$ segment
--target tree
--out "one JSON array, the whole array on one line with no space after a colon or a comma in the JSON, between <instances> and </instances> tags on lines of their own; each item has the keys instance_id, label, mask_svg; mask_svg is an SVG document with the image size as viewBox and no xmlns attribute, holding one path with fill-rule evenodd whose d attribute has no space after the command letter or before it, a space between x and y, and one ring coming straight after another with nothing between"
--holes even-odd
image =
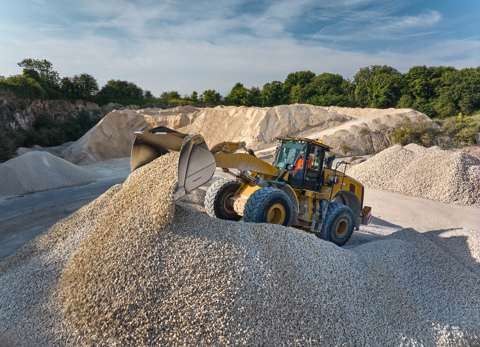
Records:
<instances>
[{"instance_id":1,"label":"tree","mask_svg":"<svg viewBox=\"0 0 480 347\"><path fill-rule=\"evenodd\" d=\"M341 85L342 92L348 100L349 105L352 106L356 106L355 99L355 85L350 80L346 80L344 79Z\"/></svg>"},{"instance_id":2,"label":"tree","mask_svg":"<svg viewBox=\"0 0 480 347\"><path fill-rule=\"evenodd\" d=\"M290 103L296 103L301 102L300 98L301 99L299 91L308 84L310 83L315 76L314 72L306 70L308 71L302 71L291 73L289 74L283 84L284 88L284 95L289 96L289 100L286 100ZM293 92L292 94L292 89L296 86L298 86Z\"/></svg>"},{"instance_id":3,"label":"tree","mask_svg":"<svg viewBox=\"0 0 480 347\"><path fill-rule=\"evenodd\" d=\"M386 66L375 65L363 68L354 76L354 82L356 86L355 93L355 97L356 101L360 106L365 107L382 108L395 107L400 98L403 85L403 78L402 74L392 67Z\"/></svg>"},{"instance_id":4,"label":"tree","mask_svg":"<svg viewBox=\"0 0 480 347\"><path fill-rule=\"evenodd\" d=\"M69 77L65 77L61 79L60 84L60 90L63 95L68 98L77 98L77 93L75 85L73 78Z\"/></svg>"},{"instance_id":5,"label":"tree","mask_svg":"<svg viewBox=\"0 0 480 347\"><path fill-rule=\"evenodd\" d=\"M11 91L20 97L27 98L32 100L37 99L43 99L46 94L44 89L40 83L34 79L30 77L26 77L22 75L13 75L0 82L1 85L6 89Z\"/></svg>"},{"instance_id":6,"label":"tree","mask_svg":"<svg viewBox=\"0 0 480 347\"><path fill-rule=\"evenodd\" d=\"M240 106L241 105L247 105L248 99L247 94L248 96L248 89L244 87L242 83L239 82L235 84L235 85L230 92L226 98L226 100L230 103L234 105Z\"/></svg>"},{"instance_id":7,"label":"tree","mask_svg":"<svg viewBox=\"0 0 480 347\"><path fill-rule=\"evenodd\" d=\"M248 91L247 96L247 101L246 106L261 106L262 104L262 95L261 90L257 87L253 87Z\"/></svg>"},{"instance_id":8,"label":"tree","mask_svg":"<svg viewBox=\"0 0 480 347\"><path fill-rule=\"evenodd\" d=\"M191 101L196 103L197 101L198 103L198 93L195 91L193 91L190 97L190 99Z\"/></svg>"},{"instance_id":9,"label":"tree","mask_svg":"<svg viewBox=\"0 0 480 347\"><path fill-rule=\"evenodd\" d=\"M344 93L343 87L345 86L343 77L341 75L328 73L324 73L313 78L311 82L301 89L301 95L302 99L306 99L307 103L320 106L349 106L350 104L348 97Z\"/></svg>"},{"instance_id":10,"label":"tree","mask_svg":"<svg viewBox=\"0 0 480 347\"><path fill-rule=\"evenodd\" d=\"M414 66L403 76L404 82L404 86L402 90L402 95L396 107L405 108L412 108L431 116L437 115L433 106L433 102L439 93L441 85L440 78L444 72L451 70L450 68L438 67Z\"/></svg>"},{"instance_id":11,"label":"tree","mask_svg":"<svg viewBox=\"0 0 480 347\"><path fill-rule=\"evenodd\" d=\"M284 87L287 92L289 92L292 87L296 85L300 85L302 87L306 86L306 85L312 81L312 79L317 75L313 72L308 70L306 71L300 71L292 73L290 73L287 77L284 82Z\"/></svg>"},{"instance_id":12,"label":"tree","mask_svg":"<svg viewBox=\"0 0 480 347\"><path fill-rule=\"evenodd\" d=\"M29 58L22 61L17 64L21 67L23 67L26 69L32 69L38 72L41 79L46 82L52 84L57 85L59 80L59 76L57 72L53 70L53 64L45 59L41 60L33 59Z\"/></svg>"},{"instance_id":13,"label":"tree","mask_svg":"<svg viewBox=\"0 0 480 347\"><path fill-rule=\"evenodd\" d=\"M73 80L78 96L83 99L91 99L93 95L95 95L99 90L99 88L96 79L92 76L86 73L82 73L84 74L74 76ZM130 86L131 89L135 87Z\"/></svg>"},{"instance_id":14,"label":"tree","mask_svg":"<svg viewBox=\"0 0 480 347\"><path fill-rule=\"evenodd\" d=\"M282 82L276 81L272 81L274 82L264 84L261 94L262 102L262 106L272 106L284 104L286 97L284 93L284 86Z\"/></svg>"},{"instance_id":15,"label":"tree","mask_svg":"<svg viewBox=\"0 0 480 347\"><path fill-rule=\"evenodd\" d=\"M129 100L134 101L143 100L143 90L134 83L120 80L111 80L98 92L97 97L100 103L107 103L112 101L123 102Z\"/></svg>"},{"instance_id":16,"label":"tree","mask_svg":"<svg viewBox=\"0 0 480 347\"><path fill-rule=\"evenodd\" d=\"M214 105L220 102L221 101L221 97L220 93L219 93L214 90L212 90L208 89L210 90L206 90L201 94L200 98L200 102L201 102Z\"/></svg>"},{"instance_id":17,"label":"tree","mask_svg":"<svg viewBox=\"0 0 480 347\"><path fill-rule=\"evenodd\" d=\"M161 101L166 104L168 104L176 100L182 99L181 98L181 96L178 91L170 91L168 92L163 92L160 96Z\"/></svg>"}]
</instances>

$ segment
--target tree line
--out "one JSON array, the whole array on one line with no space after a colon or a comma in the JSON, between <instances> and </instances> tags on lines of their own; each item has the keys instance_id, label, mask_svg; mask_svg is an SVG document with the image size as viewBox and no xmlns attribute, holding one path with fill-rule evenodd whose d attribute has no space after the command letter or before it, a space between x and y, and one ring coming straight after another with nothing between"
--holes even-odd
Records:
<instances>
[{"instance_id":1,"label":"tree line","mask_svg":"<svg viewBox=\"0 0 480 347\"><path fill-rule=\"evenodd\" d=\"M451 67L437 67L415 66L406 73L402 73L392 67L385 65L377 65L361 68L351 81L338 74L324 73L317 75L311 71L301 71L288 74L284 81L274 81L267 83L261 88L257 87L247 88L239 82L234 85L228 95L224 96L214 90L205 90L200 94L195 91L190 95L181 95L176 91L166 91L156 98L149 90L144 90L132 82L111 79L101 89L94 77L86 73L61 78L48 60L25 59L17 65L23 68L23 74L0 78L0 89L11 91L21 97L31 99L82 99L96 102L101 105L111 102L117 102L123 104L144 104L150 102L161 102L167 105L177 104L212 105L260 106L265 107L287 104L303 103L321 106L361 107L380 108L411 108L424 113L433 118L445 118L460 114L469 115L480 110L480 67L459 69Z\"/></svg>"},{"instance_id":2,"label":"tree line","mask_svg":"<svg viewBox=\"0 0 480 347\"><path fill-rule=\"evenodd\" d=\"M195 91L190 95L181 95L176 91L168 91L155 98L149 90L144 90L132 82L110 79L101 89L94 77L86 73L61 78L48 60L25 59L17 64L24 69L22 74L6 77L0 76L0 90L8 91L24 99L63 99L92 101L102 105L112 102L120 103L124 105L135 104L161 103L168 107L189 104L199 106L231 105L268 107L285 104L303 103L324 106L387 108L413 108L435 119L441 127L434 129L423 124L407 123L396 127L392 133L392 142L403 144L415 142L426 146L435 145L448 146L469 145L473 144L480 129L480 67L457 69L450 67L436 67L414 66L405 74L391 67L376 65L363 68L350 81L337 74L325 73L318 75L310 71L300 71L288 74L285 80L266 83L262 88L257 87L247 88L239 82L234 85L228 95L224 96L214 90L206 90L200 94ZM17 148L38 145L47 147L78 139L101 119L100 114L82 110L78 115L60 124L50 114L44 114L38 118L30 129L19 131L12 129L4 124L0 124L0 163L14 156ZM448 141L439 142L439 138L446 136Z\"/></svg>"},{"instance_id":3,"label":"tree line","mask_svg":"<svg viewBox=\"0 0 480 347\"><path fill-rule=\"evenodd\" d=\"M235 105L256 106L273 106L283 104L303 103L321 106L362 107L377 108L412 108L433 117L443 118L456 116L460 113L468 115L480 110L480 67L457 70L452 67L436 67L414 66L404 75L393 67L377 65L363 68L355 75L353 81L344 78L338 74L325 73L318 75L310 71L302 71L289 74L284 82L276 81L265 84L262 89L256 88L247 89L241 83L237 83L225 99Z\"/></svg>"}]
</instances>

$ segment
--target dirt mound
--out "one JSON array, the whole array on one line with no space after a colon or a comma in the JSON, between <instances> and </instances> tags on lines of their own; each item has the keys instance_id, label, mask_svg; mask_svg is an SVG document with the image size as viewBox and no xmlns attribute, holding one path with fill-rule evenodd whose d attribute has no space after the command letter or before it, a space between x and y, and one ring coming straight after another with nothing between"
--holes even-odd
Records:
<instances>
[{"instance_id":1,"label":"dirt mound","mask_svg":"<svg viewBox=\"0 0 480 347\"><path fill-rule=\"evenodd\" d=\"M351 147L350 154L362 155L379 151L391 145L385 129L395 126L408 118L414 121L421 119L435 126L434 122L422 113L408 109L355 109L294 104L268 108L223 106L199 109L192 107L179 107L167 110L153 109L113 111L73 145L62 152L61 157L78 164L86 164L105 159L129 156L134 136L134 131L142 127L166 126L188 134L199 133L203 135L207 143L211 146L223 141L245 141L248 148L261 149L276 145L276 138L289 135L321 138L338 152L346 144Z\"/></svg>"},{"instance_id":2,"label":"dirt mound","mask_svg":"<svg viewBox=\"0 0 480 347\"><path fill-rule=\"evenodd\" d=\"M173 205L176 155L166 155L132 173L124 184L116 187L69 218L57 224L38 240L22 249L0 265L0 332L40 346L57 345L284 345L472 345L480 343L480 303L477 299L480 270L475 259L480 259L480 240L477 231L457 230L445 234L440 231L424 235L412 230L391 230L389 237L349 249L338 247L304 232L280 226L222 221L185 207Z\"/></svg>"},{"instance_id":3,"label":"dirt mound","mask_svg":"<svg viewBox=\"0 0 480 347\"><path fill-rule=\"evenodd\" d=\"M348 169L347 173L361 182L367 187L392 191L444 202L480 206L480 159L465 153L447 150L436 147L425 148L415 144L410 144L404 147L397 145L391 147L379 153L366 161Z\"/></svg>"},{"instance_id":4,"label":"dirt mound","mask_svg":"<svg viewBox=\"0 0 480 347\"><path fill-rule=\"evenodd\" d=\"M10 160L4 163L0 164L0 195L15 195L63 187L85 184L93 181L98 178L98 175L57 157L47 152L39 151L31 151Z\"/></svg>"},{"instance_id":5,"label":"dirt mound","mask_svg":"<svg viewBox=\"0 0 480 347\"><path fill-rule=\"evenodd\" d=\"M132 144L135 138L134 131L144 127L152 128L158 126L166 126L175 129L184 126L190 122L190 118L197 109L192 107L187 106L167 110L159 109L127 110L117 110L113 111L106 116L95 126L76 142L61 152L60 156L65 159L76 164L84 165L107 159L129 157Z\"/></svg>"},{"instance_id":6,"label":"dirt mound","mask_svg":"<svg viewBox=\"0 0 480 347\"><path fill-rule=\"evenodd\" d=\"M352 117L342 114L330 112L324 108L310 105L297 105L274 106L270 108L221 106L211 109L202 109L189 125L181 129L185 133L201 133L205 138L206 142L210 145L223 141L245 141L248 146L256 149L270 146L276 142L276 138L288 135L293 136L304 134L312 129L323 130L338 126L352 119Z\"/></svg>"}]
</instances>

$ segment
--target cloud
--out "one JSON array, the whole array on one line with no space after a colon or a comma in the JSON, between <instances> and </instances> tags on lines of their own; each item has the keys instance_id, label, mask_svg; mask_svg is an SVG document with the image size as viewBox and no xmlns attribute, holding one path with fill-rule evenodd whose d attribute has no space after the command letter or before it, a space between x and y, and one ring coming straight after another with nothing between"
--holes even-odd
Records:
<instances>
[{"instance_id":1,"label":"cloud","mask_svg":"<svg viewBox=\"0 0 480 347\"><path fill-rule=\"evenodd\" d=\"M354 18L348 18L348 20L341 20L333 24L323 28L312 36L313 39L326 41L327 40L332 40L348 42L366 42L364 41L375 42L389 40L399 41L407 37L427 35L439 32L430 29L440 22L442 18L441 14L437 11L433 11L429 10L414 16L402 16L396 17L386 13L379 12L372 10L366 10L355 14Z\"/></svg>"},{"instance_id":2,"label":"cloud","mask_svg":"<svg viewBox=\"0 0 480 347\"><path fill-rule=\"evenodd\" d=\"M415 16L405 16L393 19L391 23L386 27L386 30L394 31L399 32L408 32L419 29L424 28L429 28L440 22L442 18L441 14L437 11L430 10Z\"/></svg>"},{"instance_id":3,"label":"cloud","mask_svg":"<svg viewBox=\"0 0 480 347\"><path fill-rule=\"evenodd\" d=\"M458 68L478 65L480 39L449 40L437 39L444 16L436 10L426 10L410 15L395 15L402 1L346 0L334 2L323 0L278 1L274 3L265 1L232 0L227 2L219 0L198 1L132 1L122 0L55 2L37 0L37 21L25 22L0 19L0 47L4 53L0 57L0 65L5 68L0 74L9 75L22 72L16 63L26 58L48 59L61 76L71 76L85 72L94 76L101 86L111 79L129 80L158 96L161 92L175 90L187 95L195 90L200 93L207 89L215 89L225 96L237 81L248 87L261 87L268 82L285 79L288 73L303 70L310 70L318 74L325 72L337 73L349 79L362 67L378 64L387 64L403 72L416 65L452 65ZM49 19L41 22L42 16Z\"/></svg>"}]
</instances>

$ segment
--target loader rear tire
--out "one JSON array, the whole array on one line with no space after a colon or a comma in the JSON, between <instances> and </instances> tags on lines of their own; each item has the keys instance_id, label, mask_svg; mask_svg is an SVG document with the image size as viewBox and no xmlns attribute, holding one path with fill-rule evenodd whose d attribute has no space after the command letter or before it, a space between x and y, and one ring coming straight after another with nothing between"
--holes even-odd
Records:
<instances>
[{"instance_id":1,"label":"loader rear tire","mask_svg":"<svg viewBox=\"0 0 480 347\"><path fill-rule=\"evenodd\" d=\"M221 179L214 182L208 189L204 201L204 206L207 214L211 217L220 219L237 221L242 218L234 211L232 201L229 199L234 196L236 192L240 187L241 183L234 180L225 179Z\"/></svg>"},{"instance_id":2,"label":"loader rear tire","mask_svg":"<svg viewBox=\"0 0 480 347\"><path fill-rule=\"evenodd\" d=\"M332 242L339 246L343 246L349 239L353 233L354 225L354 214L351 208L345 205L337 203L330 203L327 212L324 222L320 231L315 232L316 236L324 240Z\"/></svg>"},{"instance_id":3,"label":"loader rear tire","mask_svg":"<svg viewBox=\"0 0 480 347\"><path fill-rule=\"evenodd\" d=\"M252 194L245 205L243 218L245 222L264 223L277 224L287 226L291 226L293 215L293 208L292 203L288 195L280 189L269 187L265 187L257 190Z\"/></svg>"}]
</instances>

